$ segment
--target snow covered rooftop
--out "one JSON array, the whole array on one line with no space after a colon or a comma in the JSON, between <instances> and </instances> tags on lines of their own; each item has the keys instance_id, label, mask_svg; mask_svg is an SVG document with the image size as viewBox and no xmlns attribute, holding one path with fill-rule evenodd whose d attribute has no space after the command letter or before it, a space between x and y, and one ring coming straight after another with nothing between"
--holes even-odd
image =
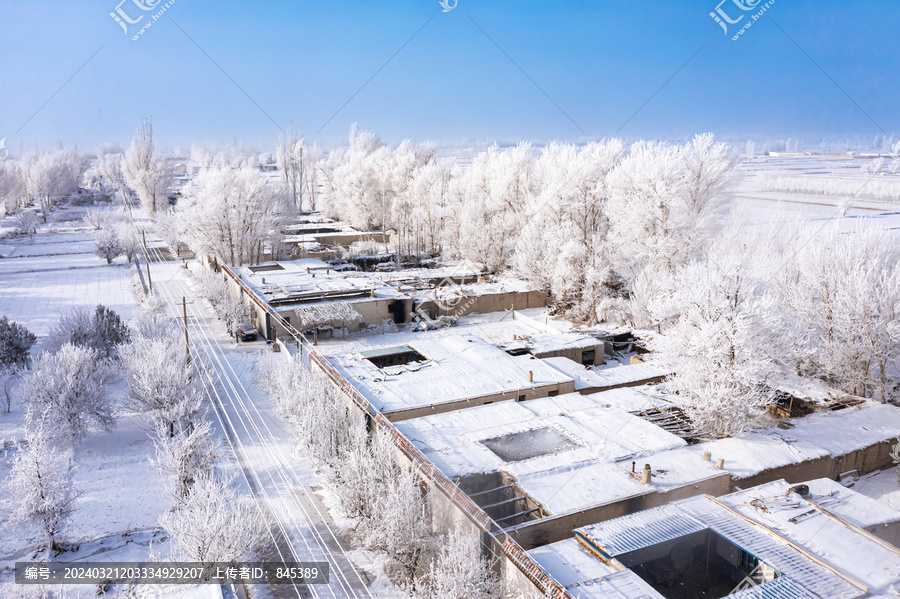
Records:
<instances>
[{"instance_id":1,"label":"snow covered rooftop","mask_svg":"<svg viewBox=\"0 0 900 599\"><path fill-rule=\"evenodd\" d=\"M739 579L759 562L768 576L757 576L750 588L734 596L789 598L805 597L824 599L887 595L900 580L900 550L858 527L852 516L871 525L897 516L853 492L825 479L808 482L808 500L787 490L792 486L781 480L718 498L700 496L577 529L575 537L528 551L532 558L574 597L589 599L604 597L665 597L666 585L650 570L641 570L645 560L682 561L683 576L689 577L694 558L676 552L685 539L697 539L711 532L727 542L710 545L717 555L744 569L728 572ZM634 589L635 595L621 591L627 588Z\"/></svg>"},{"instance_id":2,"label":"snow covered rooftop","mask_svg":"<svg viewBox=\"0 0 900 599\"><path fill-rule=\"evenodd\" d=\"M727 478L728 474L715 468L713 463L704 461L701 457L677 449L636 457L635 476L632 475L632 460L615 462L596 460L560 465L556 468L526 472L514 465L506 469L517 475L517 486L554 515L558 515L597 506L619 502L634 497L656 493L664 494L686 486L717 478ZM645 463L651 466L651 485L641 484L640 474ZM640 417L632 416L634 422L641 421Z\"/></svg>"},{"instance_id":3,"label":"snow covered rooftop","mask_svg":"<svg viewBox=\"0 0 900 599\"><path fill-rule=\"evenodd\" d=\"M380 411L389 412L430 406L531 389L568 387L563 392L573 389L572 379L531 356L511 356L502 350L472 335L451 334L444 336L418 335L412 334L406 344L426 360L380 369L357 351L332 352L326 359ZM390 345L397 346L396 339Z\"/></svg>"},{"instance_id":4,"label":"snow covered rooftop","mask_svg":"<svg viewBox=\"0 0 900 599\"><path fill-rule=\"evenodd\" d=\"M420 449L448 476L453 477L504 470L516 476L562 468L567 471L576 463L608 463L685 446L685 441L643 419L632 415L604 402L603 394L588 396L572 393L558 396L519 402L504 402L399 422L396 427ZM535 441L531 441L531 450L538 455L522 460L504 460L487 442L495 439L543 429L554 430L570 443L553 443L550 435L544 435L547 447L534 447Z\"/></svg>"},{"instance_id":5,"label":"snow covered rooftop","mask_svg":"<svg viewBox=\"0 0 900 599\"><path fill-rule=\"evenodd\" d=\"M314 259L299 259L237 268L233 269L243 282L262 299L273 306L366 297L394 297L403 297L402 293L397 291L396 286L391 286L368 273L335 271L325 262Z\"/></svg>"},{"instance_id":6,"label":"snow covered rooftop","mask_svg":"<svg viewBox=\"0 0 900 599\"><path fill-rule=\"evenodd\" d=\"M650 382L656 382L672 373L672 369L653 363L644 363L609 366L596 366L588 368L567 358L560 357L542 358L552 366L575 380L576 389L601 389L622 387Z\"/></svg>"},{"instance_id":7,"label":"snow covered rooftop","mask_svg":"<svg viewBox=\"0 0 900 599\"><path fill-rule=\"evenodd\" d=\"M740 437L727 438L686 448L684 452L700 454L704 451L709 451L714 461L720 458L725 459L725 468L736 479L748 478L768 469L809 461L828 456L839 456L883 442L900 436L900 409L894 406L867 401L857 406L835 411L818 412L797 418L781 420L780 426L754 430Z\"/></svg>"},{"instance_id":8,"label":"snow covered rooftop","mask_svg":"<svg viewBox=\"0 0 900 599\"><path fill-rule=\"evenodd\" d=\"M827 478L821 478L802 483L810 489L806 501L795 494L788 495L788 490L796 486L781 480L775 481L733 493L720 500L736 510L757 520L773 528L784 531L789 534L811 527L815 532L827 519L823 513L810 507L813 503L856 526L878 535L878 530L887 525L894 525L900 521L900 513L890 507Z\"/></svg>"}]
</instances>

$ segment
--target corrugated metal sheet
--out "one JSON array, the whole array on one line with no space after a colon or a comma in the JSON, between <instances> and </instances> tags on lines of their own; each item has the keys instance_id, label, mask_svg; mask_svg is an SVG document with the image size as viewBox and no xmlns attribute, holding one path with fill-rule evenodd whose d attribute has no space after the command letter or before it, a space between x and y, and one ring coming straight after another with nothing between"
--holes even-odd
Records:
<instances>
[{"instance_id":1,"label":"corrugated metal sheet","mask_svg":"<svg viewBox=\"0 0 900 599\"><path fill-rule=\"evenodd\" d=\"M807 590L824 599L833 598L849 599L865 596L862 591L839 576L833 571L818 564L786 543L756 526L734 515L726 509L707 499L699 498L695 500L672 505L689 516L706 524L718 534L764 562Z\"/></svg>"},{"instance_id":2,"label":"corrugated metal sheet","mask_svg":"<svg viewBox=\"0 0 900 599\"><path fill-rule=\"evenodd\" d=\"M645 548L706 529L710 529L780 572L784 576L756 587L758 595L748 594L739 596L779 599L793 597L820 599L851 599L863 597L865 593L828 568L820 565L782 540L709 500L701 497L691 500L675 503L585 527L575 531L615 556Z\"/></svg>"},{"instance_id":3,"label":"corrugated metal sheet","mask_svg":"<svg viewBox=\"0 0 900 599\"><path fill-rule=\"evenodd\" d=\"M621 517L598 524L581 528L576 531L601 546L613 555L619 555L648 547L703 530L709 527L678 509L672 505L665 506Z\"/></svg>"},{"instance_id":4,"label":"corrugated metal sheet","mask_svg":"<svg viewBox=\"0 0 900 599\"><path fill-rule=\"evenodd\" d=\"M727 597L737 599L820 599L787 577L781 577L757 586L749 588L739 592L731 594Z\"/></svg>"}]
</instances>

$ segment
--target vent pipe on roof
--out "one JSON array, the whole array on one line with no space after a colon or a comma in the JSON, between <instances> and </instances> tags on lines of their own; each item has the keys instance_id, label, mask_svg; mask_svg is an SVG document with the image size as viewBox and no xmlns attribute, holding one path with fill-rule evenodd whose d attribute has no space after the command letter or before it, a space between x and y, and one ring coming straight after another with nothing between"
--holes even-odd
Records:
<instances>
[{"instance_id":1,"label":"vent pipe on roof","mask_svg":"<svg viewBox=\"0 0 900 599\"><path fill-rule=\"evenodd\" d=\"M703 460L708 462L711 461L711 453L708 451L704 451L703 454Z\"/></svg>"},{"instance_id":2,"label":"vent pipe on roof","mask_svg":"<svg viewBox=\"0 0 900 599\"><path fill-rule=\"evenodd\" d=\"M724 469L724 458L720 458L717 461L716 466L719 470Z\"/></svg>"},{"instance_id":3,"label":"vent pipe on roof","mask_svg":"<svg viewBox=\"0 0 900 599\"><path fill-rule=\"evenodd\" d=\"M645 464L642 474L641 482L646 485L650 485L652 477L651 472L651 468L649 464Z\"/></svg>"},{"instance_id":4,"label":"vent pipe on roof","mask_svg":"<svg viewBox=\"0 0 900 599\"><path fill-rule=\"evenodd\" d=\"M533 383L533 371L529 371L528 374L528 381L529 383Z\"/></svg>"}]
</instances>

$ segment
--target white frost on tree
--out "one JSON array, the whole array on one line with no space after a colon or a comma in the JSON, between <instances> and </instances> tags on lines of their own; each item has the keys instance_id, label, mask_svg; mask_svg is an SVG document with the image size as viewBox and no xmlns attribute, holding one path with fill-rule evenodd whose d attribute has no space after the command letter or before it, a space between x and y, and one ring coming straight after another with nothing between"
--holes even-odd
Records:
<instances>
[{"instance_id":1,"label":"white frost on tree","mask_svg":"<svg viewBox=\"0 0 900 599\"><path fill-rule=\"evenodd\" d=\"M24 375L18 389L21 401L30 405L33 412L44 415L54 423L54 433L68 437L77 442L83 439L91 426L95 425L110 430L115 422L112 400L107 389L111 375L106 362L100 359L96 351L90 348L66 343L55 353L45 352L35 359L33 368Z\"/></svg>"},{"instance_id":2,"label":"white frost on tree","mask_svg":"<svg viewBox=\"0 0 900 599\"><path fill-rule=\"evenodd\" d=\"M212 472L201 476L193 485L183 503L174 510L160 517L160 525L172 537L174 552L180 560L195 562L229 562L246 560L264 538L265 528L258 508L251 500L236 493L228 480L223 480Z\"/></svg>"},{"instance_id":3,"label":"white frost on tree","mask_svg":"<svg viewBox=\"0 0 900 599\"><path fill-rule=\"evenodd\" d=\"M183 345L176 331L169 329L170 333L162 338L135 336L131 343L120 348L119 356L124 376L129 388L126 404L148 421L152 428L161 428L167 436L173 436L177 430L187 430L195 421L204 398L204 389L201 376L196 367L196 361L188 362Z\"/></svg>"},{"instance_id":4,"label":"white frost on tree","mask_svg":"<svg viewBox=\"0 0 900 599\"><path fill-rule=\"evenodd\" d=\"M491 571L490 562L481 556L481 543L474 533L465 534L460 528L453 528L442 541L440 550L424 575L417 596L421 599L500 599L503 595L502 585L498 577Z\"/></svg>"},{"instance_id":5,"label":"white frost on tree","mask_svg":"<svg viewBox=\"0 0 900 599\"><path fill-rule=\"evenodd\" d=\"M10 524L27 526L41 531L51 550L58 550L64 528L75 507L76 494L73 490L70 477L71 463L67 453L54 446L46 433L46 419L54 421L51 413L36 417L30 421L25 442L20 444L6 482L6 490L12 500L12 508L8 515Z\"/></svg>"},{"instance_id":6,"label":"white frost on tree","mask_svg":"<svg viewBox=\"0 0 900 599\"><path fill-rule=\"evenodd\" d=\"M280 233L280 226L285 207L284 193L253 168L245 165L237 169L228 166L208 168L184 188L178 213L185 239L194 251L233 266L259 263L266 252L271 250Z\"/></svg>"},{"instance_id":7,"label":"white frost on tree","mask_svg":"<svg viewBox=\"0 0 900 599\"><path fill-rule=\"evenodd\" d=\"M720 240L710 252L715 258L702 257L683 268L677 277L672 296L666 299L679 307L680 317L661 336L652 338L650 346L675 366L676 370L665 385L678 396L678 402L698 430L724 435L738 434L759 421L775 398L774 386L779 380L781 365L773 352L777 347L760 332L777 330L779 315L766 283L752 268L752 247L736 239L736 233Z\"/></svg>"},{"instance_id":8,"label":"white frost on tree","mask_svg":"<svg viewBox=\"0 0 900 599\"><path fill-rule=\"evenodd\" d=\"M132 142L121 163L121 179L140 201L141 206L152 219L157 212L165 209L168 205L168 189L172 182L173 174L165 158L157 154L153 142L152 124L149 119L143 119ZM113 170L110 176L116 176Z\"/></svg>"}]
</instances>

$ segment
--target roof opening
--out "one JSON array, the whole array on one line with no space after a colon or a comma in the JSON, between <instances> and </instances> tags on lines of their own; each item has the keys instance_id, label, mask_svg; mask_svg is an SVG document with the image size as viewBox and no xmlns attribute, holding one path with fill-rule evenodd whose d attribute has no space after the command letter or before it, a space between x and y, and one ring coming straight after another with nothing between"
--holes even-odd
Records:
<instances>
[{"instance_id":1,"label":"roof opening","mask_svg":"<svg viewBox=\"0 0 900 599\"><path fill-rule=\"evenodd\" d=\"M266 265L262 265L252 266L248 267L250 271L257 273L262 272L279 271L284 270L283 266L279 264L268 264Z\"/></svg>"},{"instance_id":2,"label":"roof opening","mask_svg":"<svg viewBox=\"0 0 900 599\"><path fill-rule=\"evenodd\" d=\"M513 349L506 350L506 353L511 356L517 357L518 356L529 355L532 351L528 348L515 348Z\"/></svg>"},{"instance_id":3,"label":"roof opening","mask_svg":"<svg viewBox=\"0 0 900 599\"><path fill-rule=\"evenodd\" d=\"M381 368L425 361L428 360L411 347L403 345L364 351L360 353L363 357L373 363L376 367Z\"/></svg>"},{"instance_id":4,"label":"roof opening","mask_svg":"<svg viewBox=\"0 0 900 599\"><path fill-rule=\"evenodd\" d=\"M742 589L757 586L780 577L780 573L709 528L616 556L619 561L649 584L666 599L683 599L697 597L724 597Z\"/></svg>"},{"instance_id":5,"label":"roof opening","mask_svg":"<svg viewBox=\"0 0 900 599\"><path fill-rule=\"evenodd\" d=\"M543 427L505 435L480 441L481 443L506 462L513 462L525 460L540 456L558 453L577 448L577 444L555 428Z\"/></svg>"}]
</instances>

